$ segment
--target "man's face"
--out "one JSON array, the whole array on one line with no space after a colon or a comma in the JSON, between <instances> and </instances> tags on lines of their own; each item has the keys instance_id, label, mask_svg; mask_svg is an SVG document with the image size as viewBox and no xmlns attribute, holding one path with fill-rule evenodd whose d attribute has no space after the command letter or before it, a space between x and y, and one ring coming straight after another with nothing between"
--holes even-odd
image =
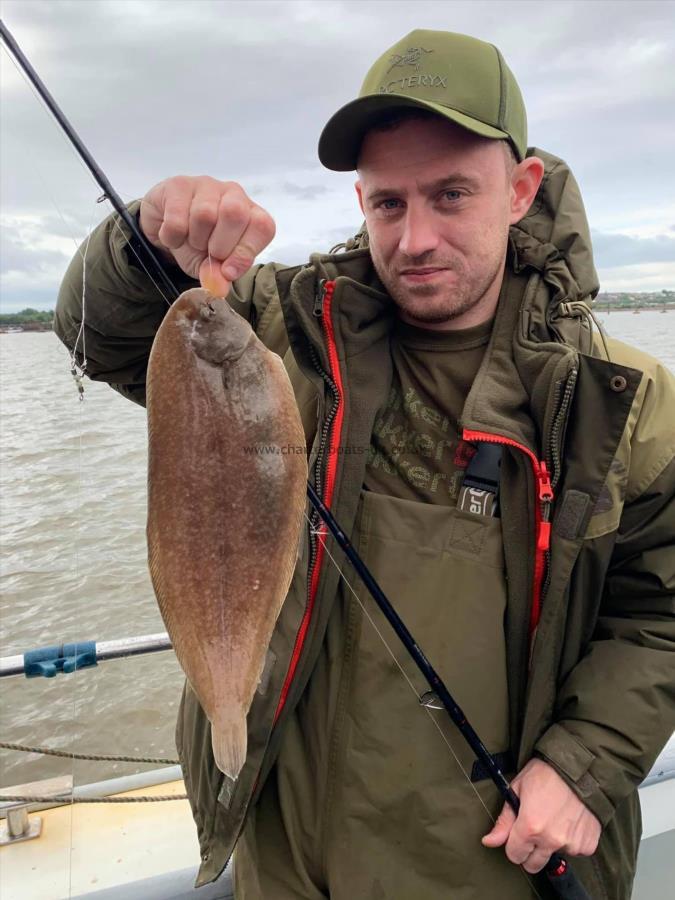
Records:
<instances>
[{"instance_id":1,"label":"man's face","mask_svg":"<svg viewBox=\"0 0 675 900\"><path fill-rule=\"evenodd\" d=\"M482 138L440 118L404 121L394 130L369 132L363 142L358 165L359 182L355 185L368 227L371 253L378 276L399 308L403 318L416 324L433 326L474 324L492 314L502 279L511 213L511 179L502 142ZM481 317L481 304L488 310Z\"/></svg>"}]
</instances>

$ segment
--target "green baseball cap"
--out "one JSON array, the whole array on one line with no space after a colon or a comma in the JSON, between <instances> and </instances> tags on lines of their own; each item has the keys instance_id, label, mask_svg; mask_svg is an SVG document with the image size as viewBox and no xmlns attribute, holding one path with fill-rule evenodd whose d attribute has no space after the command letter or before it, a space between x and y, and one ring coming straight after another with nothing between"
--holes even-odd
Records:
<instances>
[{"instance_id":1,"label":"green baseball cap","mask_svg":"<svg viewBox=\"0 0 675 900\"><path fill-rule=\"evenodd\" d=\"M523 159L527 149L527 121L523 99L515 78L498 49L493 45L467 35L435 30L414 30L385 52L368 71L358 97L338 110L324 128L319 141L319 158L325 167L338 171L355 170L362 140L372 123L375 115L386 109L414 107L430 110L475 133L488 138L509 140L518 161Z\"/></svg>"}]
</instances>

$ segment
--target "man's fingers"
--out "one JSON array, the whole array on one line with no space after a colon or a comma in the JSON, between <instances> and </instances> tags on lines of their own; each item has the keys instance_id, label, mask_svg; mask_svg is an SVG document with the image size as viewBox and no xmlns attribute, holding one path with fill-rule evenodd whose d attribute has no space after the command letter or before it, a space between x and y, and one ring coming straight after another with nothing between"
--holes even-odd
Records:
<instances>
[{"instance_id":1,"label":"man's fingers","mask_svg":"<svg viewBox=\"0 0 675 900\"><path fill-rule=\"evenodd\" d=\"M525 839L518 833L517 824L512 828L505 845L505 853L508 859L513 863L521 866L538 847L532 839Z\"/></svg>"},{"instance_id":2,"label":"man's fingers","mask_svg":"<svg viewBox=\"0 0 675 900\"><path fill-rule=\"evenodd\" d=\"M524 861L522 864L525 871L531 874L535 874L542 870L549 860L552 854L551 850L542 849L536 847Z\"/></svg>"},{"instance_id":3,"label":"man's fingers","mask_svg":"<svg viewBox=\"0 0 675 900\"><path fill-rule=\"evenodd\" d=\"M491 831L482 838L482 844L487 847L493 848L501 846L506 842L513 826L516 818L515 814L509 805L505 804Z\"/></svg>"},{"instance_id":4,"label":"man's fingers","mask_svg":"<svg viewBox=\"0 0 675 900\"><path fill-rule=\"evenodd\" d=\"M224 260L223 269L224 275L232 280L241 277L253 264L257 255L271 242L275 234L275 222L268 213L256 205L252 205L248 211L248 218L243 229L234 241L228 247L224 241L220 241L215 228L213 237L209 242L209 249L211 253L217 251L217 255Z\"/></svg>"},{"instance_id":5,"label":"man's fingers","mask_svg":"<svg viewBox=\"0 0 675 900\"><path fill-rule=\"evenodd\" d=\"M505 853L510 861L519 865L524 865L532 853L538 853L534 863L538 864L540 858L545 857L543 865L553 852L564 847L566 830L563 822L559 822L555 825L547 825L544 821L535 819L525 811L521 804L521 809L509 836L505 848Z\"/></svg>"},{"instance_id":6,"label":"man's fingers","mask_svg":"<svg viewBox=\"0 0 675 900\"><path fill-rule=\"evenodd\" d=\"M185 243L189 233L190 208L192 199L192 187L189 181L175 178L165 199L162 224L159 230L158 237L163 245L171 249L178 249Z\"/></svg>"},{"instance_id":7,"label":"man's fingers","mask_svg":"<svg viewBox=\"0 0 675 900\"><path fill-rule=\"evenodd\" d=\"M206 176L177 176L161 182L149 191L141 205L141 226L150 240L159 247L189 275L208 280L209 289L221 294L227 293L232 281L242 276L253 264L256 257L273 239L275 232L275 222L269 214L251 201L241 186L233 182L221 182ZM204 265L210 259L207 271Z\"/></svg>"},{"instance_id":8,"label":"man's fingers","mask_svg":"<svg viewBox=\"0 0 675 900\"><path fill-rule=\"evenodd\" d=\"M504 845L504 852L512 863L523 866L526 871L533 874L541 870L556 850L570 856L592 854L596 850L601 831L600 822L590 811L552 767L542 760L534 759L529 761L510 786L520 799L520 810L516 817L508 806L502 812L493 829L482 841L484 846L493 847Z\"/></svg>"},{"instance_id":9,"label":"man's fingers","mask_svg":"<svg viewBox=\"0 0 675 900\"><path fill-rule=\"evenodd\" d=\"M234 249L249 225L252 203L240 186L236 184L228 184L219 197L216 222L209 237L208 248L210 253L222 260L227 259Z\"/></svg>"},{"instance_id":10,"label":"man's fingers","mask_svg":"<svg viewBox=\"0 0 675 900\"><path fill-rule=\"evenodd\" d=\"M189 233L187 237L190 246L206 254L212 233L217 223L219 205L218 198L213 196L213 189L209 191L197 191L192 200L189 211Z\"/></svg>"}]
</instances>

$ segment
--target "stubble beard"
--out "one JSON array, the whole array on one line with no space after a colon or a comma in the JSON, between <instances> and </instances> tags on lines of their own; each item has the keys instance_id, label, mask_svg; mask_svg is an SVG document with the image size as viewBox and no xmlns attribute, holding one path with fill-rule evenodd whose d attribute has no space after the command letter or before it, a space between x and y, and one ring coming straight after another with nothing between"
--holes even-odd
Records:
<instances>
[{"instance_id":1,"label":"stubble beard","mask_svg":"<svg viewBox=\"0 0 675 900\"><path fill-rule=\"evenodd\" d=\"M449 322L461 316L479 304L501 271L504 261L503 257L496 257L488 268L468 273L465 266L438 260L419 260L389 268L371 248L371 254L376 272L396 306L409 319L424 325L438 325ZM453 286L428 284L404 285L398 273L407 266L441 266L452 270L457 275Z\"/></svg>"}]
</instances>

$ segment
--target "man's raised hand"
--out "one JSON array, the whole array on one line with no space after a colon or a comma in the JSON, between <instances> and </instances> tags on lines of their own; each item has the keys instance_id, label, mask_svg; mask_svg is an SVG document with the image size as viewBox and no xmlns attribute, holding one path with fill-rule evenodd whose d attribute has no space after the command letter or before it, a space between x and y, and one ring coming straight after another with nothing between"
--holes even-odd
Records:
<instances>
[{"instance_id":1,"label":"man's raised hand","mask_svg":"<svg viewBox=\"0 0 675 900\"><path fill-rule=\"evenodd\" d=\"M241 186L233 182L222 182L207 176L174 176L155 185L141 201L140 226L148 240L186 273L197 280L215 296L226 296L233 280L240 277L253 265L255 258L272 240L275 234L275 223L271 216L249 198Z\"/></svg>"}]
</instances>

